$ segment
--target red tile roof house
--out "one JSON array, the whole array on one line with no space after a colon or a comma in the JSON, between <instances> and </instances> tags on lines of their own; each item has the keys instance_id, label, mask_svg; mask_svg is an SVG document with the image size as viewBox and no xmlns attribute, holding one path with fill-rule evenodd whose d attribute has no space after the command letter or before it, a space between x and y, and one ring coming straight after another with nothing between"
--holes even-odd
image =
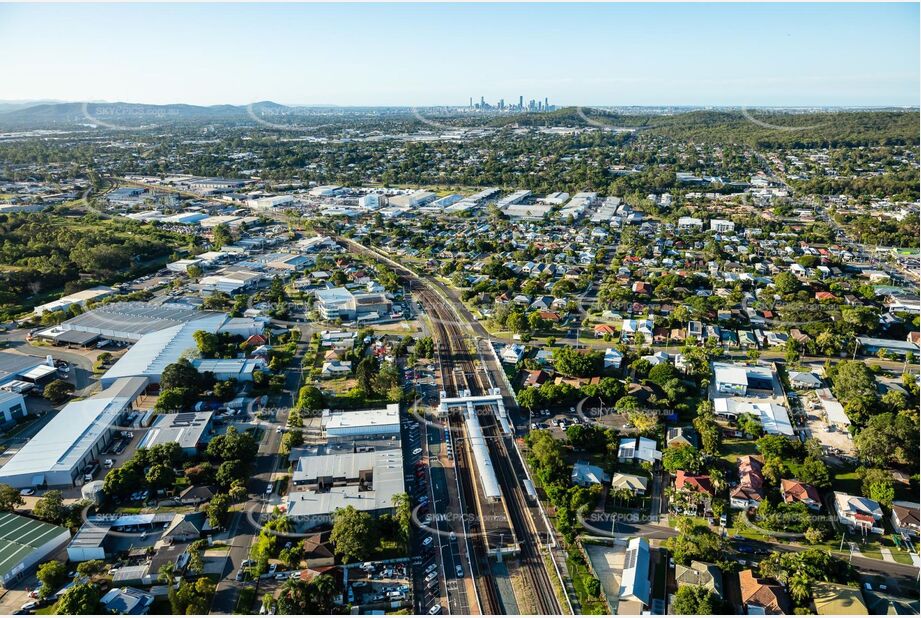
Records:
<instances>
[{"instance_id":1,"label":"red tile roof house","mask_svg":"<svg viewBox=\"0 0 921 618\"><path fill-rule=\"evenodd\" d=\"M594 331L595 337L603 337L606 335L616 336L616 330L613 326L606 324L599 324L594 327Z\"/></svg>"},{"instance_id":2,"label":"red tile roof house","mask_svg":"<svg viewBox=\"0 0 921 618\"><path fill-rule=\"evenodd\" d=\"M780 483L780 491L785 503L803 502L809 509L816 511L820 510L822 506L820 494L814 486L795 480L782 479Z\"/></svg>"},{"instance_id":3,"label":"red tile roof house","mask_svg":"<svg viewBox=\"0 0 921 618\"><path fill-rule=\"evenodd\" d=\"M837 297L833 294L829 292L824 291L822 292L817 292L815 295L815 299L819 301L828 301L837 300Z\"/></svg>"},{"instance_id":4,"label":"red tile roof house","mask_svg":"<svg viewBox=\"0 0 921 618\"><path fill-rule=\"evenodd\" d=\"M559 322L561 318L559 314L555 312L547 311L539 311L539 317L544 320L555 323Z\"/></svg>"},{"instance_id":5,"label":"red tile roof house","mask_svg":"<svg viewBox=\"0 0 921 618\"><path fill-rule=\"evenodd\" d=\"M740 457L738 464L740 477L740 483L730 493L730 505L734 508L742 509L758 507L764 498L764 479L761 471L763 465L761 461L751 456Z\"/></svg>"},{"instance_id":6,"label":"red tile roof house","mask_svg":"<svg viewBox=\"0 0 921 618\"><path fill-rule=\"evenodd\" d=\"M773 580L756 578L752 570L747 570L739 572L739 578L742 602L746 613L750 615L757 614L781 615L790 613L791 604L786 592L780 584Z\"/></svg>"},{"instance_id":7,"label":"red tile roof house","mask_svg":"<svg viewBox=\"0 0 921 618\"><path fill-rule=\"evenodd\" d=\"M681 491L690 491L700 493L704 493L712 496L714 493L710 479L708 475L699 475L689 474L681 470L676 471L675 488Z\"/></svg>"},{"instance_id":8,"label":"red tile roof house","mask_svg":"<svg viewBox=\"0 0 921 618\"><path fill-rule=\"evenodd\" d=\"M525 387L538 386L544 383L550 376L545 372L541 370L530 370L523 384Z\"/></svg>"}]
</instances>

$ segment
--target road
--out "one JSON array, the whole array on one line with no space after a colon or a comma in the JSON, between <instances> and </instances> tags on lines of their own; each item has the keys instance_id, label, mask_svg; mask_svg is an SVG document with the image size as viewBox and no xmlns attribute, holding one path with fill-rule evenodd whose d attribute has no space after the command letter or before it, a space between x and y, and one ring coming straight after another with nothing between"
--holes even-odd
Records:
<instances>
[{"instance_id":1,"label":"road","mask_svg":"<svg viewBox=\"0 0 921 618\"><path fill-rule=\"evenodd\" d=\"M266 486L272 481L273 473L278 469L281 457L279 453L282 435L274 430L274 426L285 426L289 409L293 407L302 381L301 360L307 348L307 342L302 338L286 373L285 389L278 399L274 422L262 425L265 429L248 486L250 497L240 511L234 513L228 528L228 539L231 545L222 574L222 579L218 584L213 600L210 613L228 615L234 612L238 593L245 583L236 581L235 575L249 555L252 544L259 530L245 513L252 512L258 513L263 507ZM250 613L253 608L243 608L244 613Z\"/></svg>"}]
</instances>

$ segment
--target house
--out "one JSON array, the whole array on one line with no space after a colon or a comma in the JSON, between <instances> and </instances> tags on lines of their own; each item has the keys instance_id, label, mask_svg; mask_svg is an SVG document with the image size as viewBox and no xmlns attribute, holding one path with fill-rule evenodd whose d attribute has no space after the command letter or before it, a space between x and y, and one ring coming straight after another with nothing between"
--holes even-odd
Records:
<instances>
[{"instance_id":1,"label":"house","mask_svg":"<svg viewBox=\"0 0 921 618\"><path fill-rule=\"evenodd\" d=\"M835 514L839 522L846 525L852 530L856 529L866 532L882 533L883 529L875 524L882 519L883 514L882 509L877 502L861 496L855 496L842 492L834 492L834 502Z\"/></svg>"},{"instance_id":2,"label":"house","mask_svg":"<svg viewBox=\"0 0 921 618\"><path fill-rule=\"evenodd\" d=\"M817 615L868 615L868 610L864 602L859 588L830 582L818 581L812 585L813 602Z\"/></svg>"},{"instance_id":3,"label":"house","mask_svg":"<svg viewBox=\"0 0 921 618\"><path fill-rule=\"evenodd\" d=\"M596 338L601 338L607 336L612 337L616 335L616 330L613 326L606 324L597 324L594 328L594 334Z\"/></svg>"},{"instance_id":4,"label":"house","mask_svg":"<svg viewBox=\"0 0 921 618\"><path fill-rule=\"evenodd\" d=\"M656 449L656 444L655 440L643 437L635 438L621 438L618 450L618 460L622 463L632 462L633 463L647 462L651 463L662 458L662 453Z\"/></svg>"},{"instance_id":5,"label":"house","mask_svg":"<svg viewBox=\"0 0 921 618\"><path fill-rule=\"evenodd\" d=\"M648 486L648 479L642 476L630 474L615 473L611 480L611 490L615 492L619 490L626 490L630 492L635 496L644 496Z\"/></svg>"},{"instance_id":6,"label":"house","mask_svg":"<svg viewBox=\"0 0 921 618\"><path fill-rule=\"evenodd\" d=\"M144 615L149 614L155 599L153 595L145 591L130 587L124 587L120 588L112 588L106 594L101 597L100 602L105 609L105 613L123 615Z\"/></svg>"},{"instance_id":7,"label":"house","mask_svg":"<svg viewBox=\"0 0 921 618\"><path fill-rule=\"evenodd\" d=\"M704 587L719 599L723 599L723 580L722 573L716 565L693 560L689 566L685 566L681 564L676 564L675 569L675 578L677 586L687 585Z\"/></svg>"},{"instance_id":8,"label":"house","mask_svg":"<svg viewBox=\"0 0 921 618\"><path fill-rule=\"evenodd\" d=\"M810 510L817 511L821 509L822 505L821 499L818 491L814 486L794 480L781 479L780 486L780 491L785 503L793 503L800 502L806 505Z\"/></svg>"},{"instance_id":9,"label":"house","mask_svg":"<svg viewBox=\"0 0 921 618\"><path fill-rule=\"evenodd\" d=\"M302 544L307 567L313 569L323 567L329 567L335 565L335 557L333 547L330 541L330 531L326 531L311 535L304 539Z\"/></svg>"},{"instance_id":10,"label":"house","mask_svg":"<svg viewBox=\"0 0 921 618\"><path fill-rule=\"evenodd\" d=\"M574 464L571 476L571 483L584 487L590 486L594 484L602 484L610 480L610 476L600 467L592 465L585 461L579 461Z\"/></svg>"},{"instance_id":11,"label":"house","mask_svg":"<svg viewBox=\"0 0 921 618\"><path fill-rule=\"evenodd\" d=\"M534 387L539 386L544 383L549 379L550 375L542 370L538 369L539 370L531 370L527 372L527 376L523 383L523 387Z\"/></svg>"},{"instance_id":12,"label":"house","mask_svg":"<svg viewBox=\"0 0 921 618\"><path fill-rule=\"evenodd\" d=\"M919 503L903 501L895 501L892 505L891 521L894 530L904 536L913 536L917 538L921 533L919 526Z\"/></svg>"},{"instance_id":13,"label":"house","mask_svg":"<svg viewBox=\"0 0 921 618\"><path fill-rule=\"evenodd\" d=\"M683 445L688 445L696 448L698 445L697 433L694 429L687 427L672 427L667 430L666 441L666 446L669 447Z\"/></svg>"},{"instance_id":14,"label":"house","mask_svg":"<svg viewBox=\"0 0 921 618\"><path fill-rule=\"evenodd\" d=\"M523 345L517 344L505 345L500 351L499 356L502 362L509 364L516 364L522 359L525 349Z\"/></svg>"},{"instance_id":15,"label":"house","mask_svg":"<svg viewBox=\"0 0 921 618\"><path fill-rule=\"evenodd\" d=\"M620 601L619 613L640 614L649 606L651 588L649 576L650 562L650 548L647 538L636 537L629 541L626 550L619 594Z\"/></svg>"},{"instance_id":16,"label":"house","mask_svg":"<svg viewBox=\"0 0 921 618\"><path fill-rule=\"evenodd\" d=\"M351 361L332 360L323 363L321 370L321 377L338 377L350 375L352 370Z\"/></svg>"},{"instance_id":17,"label":"house","mask_svg":"<svg viewBox=\"0 0 921 618\"><path fill-rule=\"evenodd\" d=\"M712 496L714 492L709 475L699 474L691 474L687 473L682 470L677 470L675 477L675 488L681 491L686 491L706 494Z\"/></svg>"},{"instance_id":18,"label":"house","mask_svg":"<svg viewBox=\"0 0 921 618\"><path fill-rule=\"evenodd\" d=\"M178 496L177 499L179 503L185 506L197 506L205 502L209 502L216 492L216 488L211 486L193 486L186 487Z\"/></svg>"},{"instance_id":19,"label":"house","mask_svg":"<svg viewBox=\"0 0 921 618\"><path fill-rule=\"evenodd\" d=\"M632 342L639 333L642 337L646 345L653 343L653 335L654 325L651 319L648 318L644 319L624 319L622 326L622 340Z\"/></svg>"},{"instance_id":20,"label":"house","mask_svg":"<svg viewBox=\"0 0 921 618\"><path fill-rule=\"evenodd\" d=\"M740 458L738 462L740 482L730 493L730 505L736 509L757 508L765 497L763 487L765 481L761 472L763 465L761 461L748 455Z\"/></svg>"},{"instance_id":21,"label":"house","mask_svg":"<svg viewBox=\"0 0 921 618\"><path fill-rule=\"evenodd\" d=\"M870 615L904 615L917 616L921 611L921 602L917 597L911 598L897 597L881 591L870 591L865 589L861 591Z\"/></svg>"},{"instance_id":22,"label":"house","mask_svg":"<svg viewBox=\"0 0 921 618\"><path fill-rule=\"evenodd\" d=\"M207 528L207 522L206 513L202 512L194 513L176 514L171 521L167 524L166 528L161 537L162 541L169 544L185 543L197 540L202 537L202 532Z\"/></svg>"},{"instance_id":23,"label":"house","mask_svg":"<svg viewBox=\"0 0 921 618\"><path fill-rule=\"evenodd\" d=\"M603 367L606 369L611 368L616 369L620 369L623 361L623 354L615 348L606 348L604 355Z\"/></svg>"},{"instance_id":24,"label":"house","mask_svg":"<svg viewBox=\"0 0 921 618\"><path fill-rule=\"evenodd\" d=\"M788 596L782 585L773 580L756 578L751 569L739 572L739 579L741 594L741 600L746 613L750 615L774 615L789 614L791 610L791 604Z\"/></svg>"},{"instance_id":25,"label":"house","mask_svg":"<svg viewBox=\"0 0 921 618\"><path fill-rule=\"evenodd\" d=\"M792 372L789 376L791 385L795 388L802 389L816 389L821 388L823 384L821 379L812 372Z\"/></svg>"}]
</instances>

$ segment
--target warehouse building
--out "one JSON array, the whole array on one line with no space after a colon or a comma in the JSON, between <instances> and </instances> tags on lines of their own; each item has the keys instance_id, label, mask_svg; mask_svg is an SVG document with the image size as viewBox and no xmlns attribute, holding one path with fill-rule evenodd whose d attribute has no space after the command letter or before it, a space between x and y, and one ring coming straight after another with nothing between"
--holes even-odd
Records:
<instances>
[{"instance_id":1,"label":"warehouse building","mask_svg":"<svg viewBox=\"0 0 921 618\"><path fill-rule=\"evenodd\" d=\"M122 378L136 376L144 376L150 383L159 384L161 372L170 364L174 363L187 352L197 350L197 344L194 338L194 332L202 330L216 334L227 318L226 314L197 312L198 319L186 322L144 335L102 376L100 382L105 388Z\"/></svg>"},{"instance_id":2,"label":"warehouse building","mask_svg":"<svg viewBox=\"0 0 921 618\"><path fill-rule=\"evenodd\" d=\"M70 540L70 531L66 528L43 522L12 513L0 513L0 578L4 587L8 587L32 572L34 567L43 562Z\"/></svg>"},{"instance_id":3,"label":"warehouse building","mask_svg":"<svg viewBox=\"0 0 921 618\"><path fill-rule=\"evenodd\" d=\"M194 455L201 446L206 444L211 435L213 412L184 412L176 414L165 414L157 415L153 424L139 443L139 447L150 448L162 444L177 442L187 455Z\"/></svg>"},{"instance_id":4,"label":"warehouse building","mask_svg":"<svg viewBox=\"0 0 921 618\"><path fill-rule=\"evenodd\" d=\"M330 410L323 410L321 422L326 437L330 441L391 436L400 436L399 403L392 403L381 409L352 411Z\"/></svg>"},{"instance_id":5,"label":"warehouse building","mask_svg":"<svg viewBox=\"0 0 921 618\"><path fill-rule=\"evenodd\" d=\"M213 373L215 380L222 381L232 379L242 382L252 382L254 371L265 369L266 365L261 359L249 359L242 358L238 359L192 359L192 365L201 373Z\"/></svg>"},{"instance_id":6,"label":"warehouse building","mask_svg":"<svg viewBox=\"0 0 921 618\"><path fill-rule=\"evenodd\" d=\"M114 293L112 288L103 286L99 286L68 295L54 301L34 307L34 314L37 318L41 316L46 312L65 311L74 305L85 307L88 302L100 300Z\"/></svg>"},{"instance_id":7,"label":"warehouse building","mask_svg":"<svg viewBox=\"0 0 921 618\"><path fill-rule=\"evenodd\" d=\"M132 343L138 341L145 335L183 324L210 315L224 315L204 312L187 305L172 303L157 305L141 302L119 302L102 306L63 322L58 328L62 331L74 331L93 334L112 340Z\"/></svg>"},{"instance_id":8,"label":"warehouse building","mask_svg":"<svg viewBox=\"0 0 921 618\"><path fill-rule=\"evenodd\" d=\"M0 469L0 482L18 488L52 486L76 486L82 478L84 468L101 454L116 433L116 426L120 425L124 416L132 410L134 404L147 387L148 381L144 376L116 379L105 389L86 399L70 402L37 434L27 442Z\"/></svg>"},{"instance_id":9,"label":"warehouse building","mask_svg":"<svg viewBox=\"0 0 921 618\"><path fill-rule=\"evenodd\" d=\"M401 449L392 449L299 457L292 478L293 484L285 505L287 514L290 518L308 528L329 523L336 510L348 506L375 516L394 512L393 497L405 491L403 475L403 458Z\"/></svg>"},{"instance_id":10,"label":"warehouse building","mask_svg":"<svg viewBox=\"0 0 921 618\"><path fill-rule=\"evenodd\" d=\"M12 425L16 423L21 419L28 415L28 411L26 405L24 397L19 393L8 391L0 390L0 415L3 415L0 419L0 428L4 428Z\"/></svg>"},{"instance_id":11,"label":"warehouse building","mask_svg":"<svg viewBox=\"0 0 921 618\"><path fill-rule=\"evenodd\" d=\"M7 390L18 390L11 387L18 382L38 383L52 374L56 373L53 361L49 355L43 359L35 356L8 352L0 352L0 389Z\"/></svg>"}]
</instances>

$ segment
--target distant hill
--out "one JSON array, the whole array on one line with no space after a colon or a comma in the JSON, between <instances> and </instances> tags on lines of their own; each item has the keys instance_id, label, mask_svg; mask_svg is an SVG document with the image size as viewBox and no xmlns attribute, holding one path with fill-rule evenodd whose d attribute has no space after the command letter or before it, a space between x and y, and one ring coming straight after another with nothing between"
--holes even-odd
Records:
<instances>
[{"instance_id":1,"label":"distant hill","mask_svg":"<svg viewBox=\"0 0 921 618\"><path fill-rule=\"evenodd\" d=\"M844 110L805 112L751 110L723 111L700 110L669 114L620 114L598 109L568 107L551 112L514 114L492 118L489 123L493 126L523 126L608 127L612 129L634 129L674 139L720 143L745 143L759 147L780 146L815 147L838 146L905 145L917 143L919 139L919 110L892 111Z\"/></svg>"},{"instance_id":2,"label":"distant hill","mask_svg":"<svg viewBox=\"0 0 921 618\"><path fill-rule=\"evenodd\" d=\"M151 105L119 102L109 103L44 103L10 110L0 107L0 126L37 128L70 127L81 125L105 126L110 125L121 128L133 128L165 123L235 121L252 121L250 111L257 116L265 114L276 116L287 113L296 113L294 109L269 101L263 101L247 106L224 105L202 106L183 104Z\"/></svg>"}]
</instances>

